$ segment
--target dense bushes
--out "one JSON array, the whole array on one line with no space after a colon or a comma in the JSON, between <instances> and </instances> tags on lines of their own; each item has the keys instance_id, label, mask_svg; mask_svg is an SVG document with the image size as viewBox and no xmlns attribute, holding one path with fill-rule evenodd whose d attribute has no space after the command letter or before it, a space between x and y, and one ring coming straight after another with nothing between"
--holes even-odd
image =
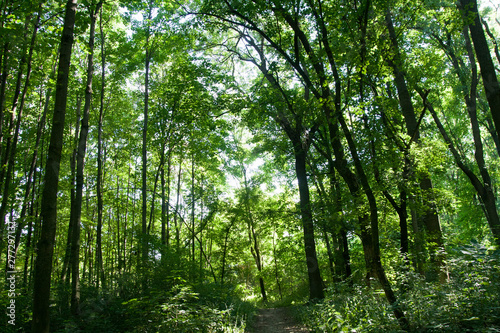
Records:
<instances>
[{"instance_id":1,"label":"dense bushes","mask_svg":"<svg viewBox=\"0 0 500 333\"><path fill-rule=\"evenodd\" d=\"M79 322L70 316L65 318L59 317L54 325L57 332L127 332L131 333L152 332L244 332L247 318L254 310L253 306L240 300L230 288L225 288L215 285L206 285L199 287L190 285L184 281L180 281L167 290L151 290L147 296L132 298L125 301L119 297L106 296L94 297L87 295L86 301L82 306L82 314Z\"/></svg>"},{"instance_id":2,"label":"dense bushes","mask_svg":"<svg viewBox=\"0 0 500 333\"><path fill-rule=\"evenodd\" d=\"M399 289L399 306L403 308L411 325L411 332L500 332L500 271L500 255L498 251L490 252L485 248L476 244L468 247L459 247L449 253L448 267L451 276L449 283L442 284L427 282L420 276L412 272L407 273L405 287ZM330 289L323 303L302 307L299 312L302 321L315 332L400 332L400 329L391 309L380 290L359 286L350 287L346 284L338 284Z\"/></svg>"}]
</instances>

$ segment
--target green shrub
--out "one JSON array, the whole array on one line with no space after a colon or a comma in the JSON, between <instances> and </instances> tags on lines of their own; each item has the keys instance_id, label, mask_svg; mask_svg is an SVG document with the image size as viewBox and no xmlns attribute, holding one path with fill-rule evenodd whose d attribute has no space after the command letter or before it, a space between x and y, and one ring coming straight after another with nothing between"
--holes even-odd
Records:
<instances>
[{"instance_id":1,"label":"green shrub","mask_svg":"<svg viewBox=\"0 0 500 333\"><path fill-rule=\"evenodd\" d=\"M449 282L443 284L426 282L424 278L412 271L398 278L407 282L401 290L396 289L398 294L398 304L404 311L410 323L410 331L415 332L500 332L500 271L500 256L498 252L492 252L476 243L469 246L462 246L449 253L448 266L451 278ZM344 284L338 284L327 291L327 296L323 302L315 305L304 306L300 309L302 321L315 332L399 332L400 328L382 291L361 286L351 288ZM392 285L397 287L397 282Z\"/></svg>"}]
</instances>

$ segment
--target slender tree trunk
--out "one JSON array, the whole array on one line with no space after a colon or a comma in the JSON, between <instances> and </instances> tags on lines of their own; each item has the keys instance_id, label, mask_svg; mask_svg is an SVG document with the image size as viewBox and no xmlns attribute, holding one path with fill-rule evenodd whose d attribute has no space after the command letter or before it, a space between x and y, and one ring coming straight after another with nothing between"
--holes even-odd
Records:
<instances>
[{"instance_id":1,"label":"slender tree trunk","mask_svg":"<svg viewBox=\"0 0 500 333\"><path fill-rule=\"evenodd\" d=\"M228 241L230 233L230 231L234 224L236 220L236 218L232 218L230 222L229 226L226 228L223 248L221 270L221 275L220 282L221 280L221 285L224 285L225 270L228 245Z\"/></svg>"},{"instance_id":2,"label":"slender tree trunk","mask_svg":"<svg viewBox=\"0 0 500 333\"><path fill-rule=\"evenodd\" d=\"M193 264L193 268L194 268L195 258L195 199L196 201L195 194L195 178L194 155L192 152L191 161L191 229L192 233L191 238L191 259Z\"/></svg>"},{"instance_id":3,"label":"slender tree trunk","mask_svg":"<svg viewBox=\"0 0 500 333\"><path fill-rule=\"evenodd\" d=\"M3 53L2 53L0 62L2 71L0 78L0 167L4 162L3 158L4 135L3 137L4 132L3 128L4 122L4 111L6 95L6 90L10 67L9 66L9 58L11 50L10 38L5 38L2 49ZM8 17L12 12L13 3L9 1L1 1L1 15L4 17ZM0 28L3 29L6 21L2 20L0 23ZM4 229L0 229L0 231Z\"/></svg>"},{"instance_id":4,"label":"slender tree trunk","mask_svg":"<svg viewBox=\"0 0 500 333\"><path fill-rule=\"evenodd\" d=\"M85 100L77 153L76 158L76 188L74 209L74 214L71 214L74 219L73 223L73 232L71 246L71 267L72 275L71 311L74 316L80 316L80 274L79 270L80 264L80 239L81 217L83 195L84 175L84 166L89 126L89 119L92 97L92 86L94 67L93 62L93 58L95 34L95 27L98 13L102 4L102 0L95 5L95 8L89 8L91 24L90 25L89 42L88 44L89 48L85 94Z\"/></svg>"},{"instance_id":5,"label":"slender tree trunk","mask_svg":"<svg viewBox=\"0 0 500 333\"><path fill-rule=\"evenodd\" d=\"M3 186L3 192L0 210L0 252L3 248L3 240L2 236L5 219L5 216L11 191L11 184L16 160L17 146L21 126L22 116L25 100L29 86L31 73L33 53L37 34L40 22L42 8L40 3L38 10L38 14L34 24L33 30L29 47L28 55L23 54L20 64L19 70L18 81L16 87L15 96L11 112L13 118L17 110L17 116L15 130L12 140L10 151L7 148L5 162L7 164L5 177L3 177L4 166L2 166L2 172L0 172L0 182ZM23 91L20 90L24 64L26 63L27 65ZM17 107L18 101L19 103L19 107Z\"/></svg>"},{"instance_id":6,"label":"slender tree trunk","mask_svg":"<svg viewBox=\"0 0 500 333\"><path fill-rule=\"evenodd\" d=\"M265 288L264 281L262 275L263 264L258 241L257 236L255 230L255 223L250 205L250 190L249 183L247 177L247 172L241 160L241 167L244 179L245 192L244 203L245 213L248 226L248 234L250 246L250 250L253 257L255 261L258 272L259 284L263 301L267 303L267 296Z\"/></svg>"},{"instance_id":7,"label":"slender tree trunk","mask_svg":"<svg viewBox=\"0 0 500 333\"><path fill-rule=\"evenodd\" d=\"M21 44L21 55L19 61L19 66L17 71L12 104L10 112L9 123L5 145L5 149L1 158L2 163L0 165L0 188L4 188L4 183L6 176L8 162L10 157L13 143L14 131L14 126L16 122L16 113L18 112L18 106L21 93L21 90L24 67L27 61L26 53L27 49L26 41L27 39L30 19L29 15L25 20L24 29L24 33ZM3 217L0 221L3 224ZM3 231L3 225L0 225L2 228ZM20 119L19 115L17 119Z\"/></svg>"},{"instance_id":8,"label":"slender tree trunk","mask_svg":"<svg viewBox=\"0 0 500 333\"><path fill-rule=\"evenodd\" d=\"M39 148L42 137L42 133L45 126L46 118L49 106L49 102L51 93L51 88L48 88L45 95L45 100L42 114L38 121L35 144L31 160L30 167L26 180L25 191L23 203L21 210L19 222L18 227L16 234L16 242L15 246L16 258L19 245L22 231L26 222L25 221L26 216L29 206L30 198L31 194L35 192L32 188L34 187L35 182L36 168L39 154L38 153ZM54 67L53 73L55 74L56 68ZM31 199L31 204L33 204L33 199Z\"/></svg>"},{"instance_id":9,"label":"slender tree trunk","mask_svg":"<svg viewBox=\"0 0 500 333\"><path fill-rule=\"evenodd\" d=\"M74 216L75 212L74 204L75 206L76 182L76 164L78 143L80 126L81 104L82 101L80 97L77 97L76 120L74 127L75 134L74 137L74 148L72 154L70 158L70 170L71 174L70 179L71 184L70 191L70 216L67 235L65 250L65 255L63 261L61 276L61 283L69 283L69 279L71 275L70 261L71 253L71 241L73 233L75 218Z\"/></svg>"},{"instance_id":10,"label":"slender tree trunk","mask_svg":"<svg viewBox=\"0 0 500 333\"><path fill-rule=\"evenodd\" d=\"M273 253L273 257L275 272L275 277L279 295L281 301L283 299L282 290L279 274L278 264L277 262L276 243L275 238L276 234L275 230L272 235Z\"/></svg>"},{"instance_id":11,"label":"slender tree trunk","mask_svg":"<svg viewBox=\"0 0 500 333\"><path fill-rule=\"evenodd\" d=\"M116 247L118 261L117 270L117 274L119 278L123 269L122 262L121 239L121 206L121 202L119 202L117 206L116 221L117 222L116 227L116 242L117 246ZM119 201L120 199L120 178L121 177L117 176L116 187L117 187L116 192L116 197Z\"/></svg>"},{"instance_id":12,"label":"slender tree trunk","mask_svg":"<svg viewBox=\"0 0 500 333\"><path fill-rule=\"evenodd\" d=\"M476 56L480 66L483 83L488 103L498 136L500 136L500 85L497 79L495 69L488 45L480 19L478 12L477 0L460 0L461 10L465 19L465 24L468 24L474 46ZM471 22L470 18L474 18Z\"/></svg>"},{"instance_id":13,"label":"slender tree trunk","mask_svg":"<svg viewBox=\"0 0 500 333\"><path fill-rule=\"evenodd\" d=\"M182 148L180 152L179 168L177 178L177 193L175 210L174 219L175 237L176 241L176 257L179 258L180 254L180 223L178 223L179 205L180 201L181 187L182 163Z\"/></svg>"},{"instance_id":14,"label":"slender tree trunk","mask_svg":"<svg viewBox=\"0 0 500 333\"><path fill-rule=\"evenodd\" d=\"M2 52L3 50L2 57L2 71L0 81L0 165L4 164L2 158L3 154L3 146L4 140L3 133L4 115L5 99L5 95L7 84L7 79L9 75L9 68L8 61L10 50L10 43L8 39L3 44Z\"/></svg>"},{"instance_id":15,"label":"slender tree trunk","mask_svg":"<svg viewBox=\"0 0 500 333\"><path fill-rule=\"evenodd\" d=\"M95 268L97 273L96 276L96 287L98 290L101 282L104 288L105 285L105 280L103 264L102 247L102 232L103 210L103 197L102 193L103 181L103 142L102 138L103 130L104 105L105 91L105 78L106 64L105 41L104 31L102 25L103 18L102 17L102 8L101 6L100 17L101 54L101 81L100 102L98 124L97 160L97 175L96 184L97 206L97 226L96 231Z\"/></svg>"},{"instance_id":16,"label":"slender tree trunk","mask_svg":"<svg viewBox=\"0 0 500 333\"><path fill-rule=\"evenodd\" d=\"M150 33L149 21L151 20L152 14L151 2L148 9L148 25L146 34L145 67L145 82L144 86L145 90L144 97L144 102L142 146L142 224L141 247L141 251L142 259L141 264L142 288L145 292L147 288L147 272L148 254L147 223L147 145L148 137L147 133L148 129L149 89L149 73L151 57L151 52L149 43Z\"/></svg>"},{"instance_id":17,"label":"slender tree trunk","mask_svg":"<svg viewBox=\"0 0 500 333\"><path fill-rule=\"evenodd\" d=\"M427 100L423 100L427 105L432 116L440 132L448 146L458 166L466 175L477 192L480 199L484 206L486 216L496 244L500 246L500 220L495 202L495 196L489 184L483 184L470 168L464 163L458 151L455 147L453 142L447 133L432 105Z\"/></svg>"},{"instance_id":18,"label":"slender tree trunk","mask_svg":"<svg viewBox=\"0 0 500 333\"><path fill-rule=\"evenodd\" d=\"M161 193L161 243L163 247L162 250L162 259L165 254L165 248L167 240L166 239L166 216L167 202L165 196L165 141L162 142L160 157L160 163L161 167L160 171Z\"/></svg>"},{"instance_id":19,"label":"slender tree trunk","mask_svg":"<svg viewBox=\"0 0 500 333\"><path fill-rule=\"evenodd\" d=\"M167 188L167 194L165 204L165 213L166 235L166 246L168 251L170 251L170 209L171 177L171 171L172 165L171 157L172 159L173 148L171 148L168 153L167 174L167 178L166 182Z\"/></svg>"},{"instance_id":20,"label":"slender tree trunk","mask_svg":"<svg viewBox=\"0 0 500 333\"><path fill-rule=\"evenodd\" d=\"M163 167L162 163L160 163L157 170L155 177L152 194L151 197L151 205L149 217L149 222L147 226L147 234L150 235L153 231L154 233L154 223L156 195L157 188L158 184L158 178L160 177L161 171Z\"/></svg>"},{"instance_id":21,"label":"slender tree trunk","mask_svg":"<svg viewBox=\"0 0 500 333\"><path fill-rule=\"evenodd\" d=\"M76 15L77 0L69 0L66 5L64 23L60 47L60 56L56 86L56 93L49 150L45 170L45 179L41 205L42 227L40 238L38 245L35 269L32 330L33 333L49 333L50 311L49 307L53 252L57 222L57 199L59 179L59 171L63 139L70 63L73 40L73 31Z\"/></svg>"},{"instance_id":22,"label":"slender tree trunk","mask_svg":"<svg viewBox=\"0 0 500 333\"><path fill-rule=\"evenodd\" d=\"M328 196L322 182L322 179L318 179L318 172L313 163L308 162L309 168L312 170L313 180L319 195L319 199L321 203L323 212L322 215L326 218L323 218L320 227L325 243L327 251L329 267L332 279L333 282L340 281L343 275L340 270L343 266L338 260L335 264L336 259L341 259L342 257L335 257L333 253L327 226L326 225L327 221L331 223L330 228L335 227L332 222L337 220L338 211L330 211L329 207L337 205L325 202ZM339 253L338 249L339 249L336 238L332 238L333 246L335 249L336 253ZM332 173L333 167L329 162L330 183L334 177ZM331 216L331 218L327 220L326 216Z\"/></svg>"},{"instance_id":23,"label":"slender tree trunk","mask_svg":"<svg viewBox=\"0 0 500 333\"><path fill-rule=\"evenodd\" d=\"M424 193L423 202L425 212L420 218L425 224L427 241L431 255L431 259L434 265L434 273L439 280L443 282L448 280L447 270L445 260L445 253L442 232L435 202L432 194L433 186L429 175L425 175L420 181L420 187ZM413 141L418 143L420 137L418 123L411 98L403 72L401 69L402 63L396 34L391 16L390 9L388 9L385 18L388 29L394 55L394 59L387 61L393 70L395 84L397 88L400 105L405 121L407 133L410 137L410 141L408 145Z\"/></svg>"}]
</instances>

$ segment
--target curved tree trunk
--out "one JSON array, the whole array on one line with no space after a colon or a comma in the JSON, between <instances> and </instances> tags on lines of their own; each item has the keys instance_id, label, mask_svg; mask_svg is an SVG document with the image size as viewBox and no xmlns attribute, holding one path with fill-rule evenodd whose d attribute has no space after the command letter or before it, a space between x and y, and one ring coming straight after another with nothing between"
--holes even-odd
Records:
<instances>
[{"instance_id":1,"label":"curved tree trunk","mask_svg":"<svg viewBox=\"0 0 500 333\"><path fill-rule=\"evenodd\" d=\"M435 202L432 194L433 186L429 175L425 175L420 181L420 187L424 193L422 200L425 211L414 223L419 223L422 221L426 229L426 236L432 261L435 267L433 273L442 283L448 280L448 275L445 260L444 243L438 214ZM397 89L399 102L405 121L407 132L410 138L409 146L413 142L419 142L419 122L416 117L414 108L405 78L403 70L401 69L402 63L396 34L392 20L390 9L387 9L385 19L392 45L392 50L395 58L388 60L388 65L392 68L394 76L394 81Z\"/></svg>"}]
</instances>

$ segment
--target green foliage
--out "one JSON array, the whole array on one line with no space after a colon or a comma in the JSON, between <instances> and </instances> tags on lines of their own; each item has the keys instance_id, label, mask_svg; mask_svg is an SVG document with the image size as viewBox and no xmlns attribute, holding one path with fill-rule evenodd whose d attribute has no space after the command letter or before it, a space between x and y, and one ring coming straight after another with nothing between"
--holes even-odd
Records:
<instances>
[{"instance_id":1,"label":"green foliage","mask_svg":"<svg viewBox=\"0 0 500 333\"><path fill-rule=\"evenodd\" d=\"M148 296L140 296L124 300L117 296L99 294L94 290L84 290L85 299L80 317L77 321L67 313L65 316L59 316L54 322L55 332L94 332L98 331L115 332L222 332L244 332L247 318L256 310L250 303L240 301L233 289L212 285L191 286L179 278L171 281L170 289L151 290Z\"/></svg>"},{"instance_id":2,"label":"green foliage","mask_svg":"<svg viewBox=\"0 0 500 333\"><path fill-rule=\"evenodd\" d=\"M424 278L412 271L398 275L398 281L405 279L406 283L400 285L398 306L404 309L411 324L410 332L494 332L500 329L500 300L498 296L500 289L500 252L491 251L476 243L470 246L456 247L448 262L448 267L451 279L448 283L440 284L425 282ZM325 301L319 304L300 307L299 312L302 321L316 332L400 332L398 324L391 311L391 305L387 304L382 291L357 285L351 288L348 284L338 284L330 288Z\"/></svg>"}]
</instances>

